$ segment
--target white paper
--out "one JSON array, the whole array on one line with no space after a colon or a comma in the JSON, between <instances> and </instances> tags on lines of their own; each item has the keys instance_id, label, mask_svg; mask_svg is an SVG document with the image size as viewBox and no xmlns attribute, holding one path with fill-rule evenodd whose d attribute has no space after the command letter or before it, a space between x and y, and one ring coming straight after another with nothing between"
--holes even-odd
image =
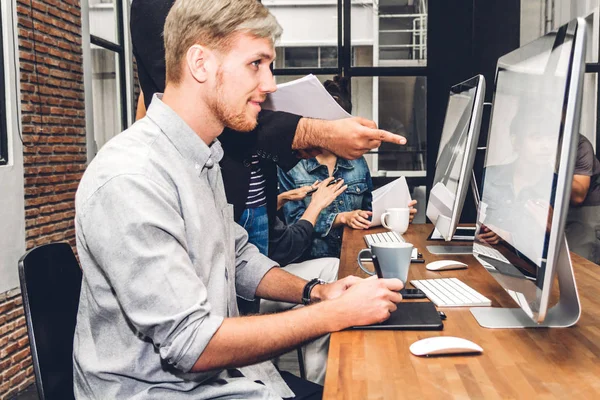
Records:
<instances>
[{"instance_id":1,"label":"white paper","mask_svg":"<svg viewBox=\"0 0 600 400\"><path fill-rule=\"evenodd\" d=\"M430 193L430 199L427 206L426 213L427 217L431 220L434 225L437 223L438 217L446 217L448 224L452 214L455 197L455 194L450 191L443 183L439 182L435 184Z\"/></svg>"},{"instance_id":2,"label":"white paper","mask_svg":"<svg viewBox=\"0 0 600 400\"><path fill-rule=\"evenodd\" d=\"M342 119L351 117L333 98L327 91L318 79L314 75L310 74L302 78L277 85L277 91L268 95L266 100L262 106L265 109L276 111L283 111L306 117L330 120Z\"/></svg>"},{"instance_id":3,"label":"white paper","mask_svg":"<svg viewBox=\"0 0 600 400\"><path fill-rule=\"evenodd\" d=\"M373 191L373 200L372 204L373 212L372 220L370 226L373 227L381 225L381 215L389 208L406 208L411 201L410 192L405 177L399 177L399 178L378 189Z\"/></svg>"}]
</instances>

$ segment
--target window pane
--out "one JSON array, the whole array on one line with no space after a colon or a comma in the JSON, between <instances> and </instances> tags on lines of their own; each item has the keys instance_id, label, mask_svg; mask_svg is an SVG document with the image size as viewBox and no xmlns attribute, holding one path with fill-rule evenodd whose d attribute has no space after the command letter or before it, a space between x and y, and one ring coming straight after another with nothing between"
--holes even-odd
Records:
<instances>
[{"instance_id":1,"label":"window pane","mask_svg":"<svg viewBox=\"0 0 600 400\"><path fill-rule=\"evenodd\" d=\"M8 143L7 116L8 107L7 106L4 99L0 99L0 165L4 165L8 163ZM3 53L0 53L0 92L3 96L5 95L4 68L4 60ZM0 42L3 46L2 35L0 33ZM0 20L0 28L2 28L3 21Z\"/></svg>"},{"instance_id":2,"label":"window pane","mask_svg":"<svg viewBox=\"0 0 600 400\"><path fill-rule=\"evenodd\" d=\"M375 120L380 128L406 137L407 143L404 147L385 143L378 149L374 155L369 155L368 160L373 171L420 171L420 173L406 174L416 176L424 175L426 168L427 133L426 124L427 117L426 110L427 82L425 77L360 77L352 79L353 114Z\"/></svg>"},{"instance_id":3,"label":"window pane","mask_svg":"<svg viewBox=\"0 0 600 400\"><path fill-rule=\"evenodd\" d=\"M283 61L284 51L278 52L275 68L307 67L314 68L318 66L319 61L319 48L335 48L335 50L326 50L327 54L321 53L321 57L326 56L324 63L321 67L337 67L337 52L338 38L337 34L338 24L337 14L338 10L336 1L320 2L311 2L305 5L303 0L293 1L269 0L262 0L262 4L266 6L277 19L283 29L283 33L280 39L276 44L276 48L295 49L313 49L302 54L298 54L296 50L292 50L291 59L286 57Z\"/></svg>"},{"instance_id":4,"label":"window pane","mask_svg":"<svg viewBox=\"0 0 600 400\"><path fill-rule=\"evenodd\" d=\"M356 46L356 45L352 47L352 66L363 67L369 67L373 66L373 46L369 45L370 46Z\"/></svg>"},{"instance_id":5,"label":"window pane","mask_svg":"<svg viewBox=\"0 0 600 400\"><path fill-rule=\"evenodd\" d=\"M287 68L299 68L318 67L318 47L288 47L284 49L284 66Z\"/></svg>"},{"instance_id":6,"label":"window pane","mask_svg":"<svg viewBox=\"0 0 600 400\"><path fill-rule=\"evenodd\" d=\"M353 47L372 47L372 58L369 64L365 58L356 57L354 52L353 66L425 66L427 57L427 6L425 1L414 1L382 0L371 4L359 3L353 3L351 13L351 41Z\"/></svg>"},{"instance_id":7,"label":"window pane","mask_svg":"<svg viewBox=\"0 0 600 400\"><path fill-rule=\"evenodd\" d=\"M321 47L320 52L319 67L325 68L328 67L337 67L337 47Z\"/></svg>"},{"instance_id":8,"label":"window pane","mask_svg":"<svg viewBox=\"0 0 600 400\"><path fill-rule=\"evenodd\" d=\"M123 130L121 122L121 109L117 75L117 59L118 55L114 52L97 46L92 46L92 82L94 133L96 144L98 150L111 138Z\"/></svg>"},{"instance_id":9,"label":"window pane","mask_svg":"<svg viewBox=\"0 0 600 400\"><path fill-rule=\"evenodd\" d=\"M599 59L599 38L598 19L600 14L598 8L596 8L593 13L588 15L585 19L586 21L587 39L586 62L591 63L598 63Z\"/></svg>"},{"instance_id":10,"label":"window pane","mask_svg":"<svg viewBox=\"0 0 600 400\"><path fill-rule=\"evenodd\" d=\"M4 52L0 52L0 92L3 97L0 101L0 165L4 165L8 163L8 142L7 121L6 116L8 108L4 99L5 94L4 67ZM4 44L2 35L0 32L0 49L2 49ZM4 19L0 17L0 30L5 23Z\"/></svg>"},{"instance_id":11,"label":"window pane","mask_svg":"<svg viewBox=\"0 0 600 400\"><path fill-rule=\"evenodd\" d=\"M90 34L109 41L113 43L120 44L117 40L117 34L116 15L115 11L116 5L116 0L88 0L89 8L89 18Z\"/></svg>"},{"instance_id":12,"label":"window pane","mask_svg":"<svg viewBox=\"0 0 600 400\"><path fill-rule=\"evenodd\" d=\"M552 30L556 29L562 25L579 16L583 16L586 22L587 38L586 62L591 63L598 63L599 31L597 26L599 15L599 11L597 7L597 1L592 2L559 0L554 4L550 5L546 0L529 0L527 1L521 1L520 44L523 45L532 41Z\"/></svg>"}]
</instances>

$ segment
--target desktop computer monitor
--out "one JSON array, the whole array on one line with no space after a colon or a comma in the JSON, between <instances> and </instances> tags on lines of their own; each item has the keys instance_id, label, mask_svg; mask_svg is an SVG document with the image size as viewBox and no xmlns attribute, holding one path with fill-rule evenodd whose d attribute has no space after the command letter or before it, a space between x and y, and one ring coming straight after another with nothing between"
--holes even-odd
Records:
<instances>
[{"instance_id":1,"label":"desktop computer monitor","mask_svg":"<svg viewBox=\"0 0 600 400\"><path fill-rule=\"evenodd\" d=\"M465 198L468 191L472 176L472 170L478 143L485 92L485 79L481 74L470 79L451 87L437 158L435 174L426 211L427 216L436 227L430 239L442 238L447 241L452 240L457 228ZM428 246L428 250L435 254L472 254L471 246ZM457 235L467 235L473 238L474 230Z\"/></svg>"},{"instance_id":2,"label":"desktop computer monitor","mask_svg":"<svg viewBox=\"0 0 600 400\"><path fill-rule=\"evenodd\" d=\"M476 232L473 247L473 254L521 308L483 308L470 310L482 326L493 328L536 327L540 326L555 327L571 326L579 320L580 308L570 258L564 235L565 218L568 210L579 128L584 67L585 24L582 19L578 19L498 59L494 90L493 105L484 168L481 200L478 208ZM549 309L553 283L556 277L559 285L558 303Z\"/></svg>"}]
</instances>

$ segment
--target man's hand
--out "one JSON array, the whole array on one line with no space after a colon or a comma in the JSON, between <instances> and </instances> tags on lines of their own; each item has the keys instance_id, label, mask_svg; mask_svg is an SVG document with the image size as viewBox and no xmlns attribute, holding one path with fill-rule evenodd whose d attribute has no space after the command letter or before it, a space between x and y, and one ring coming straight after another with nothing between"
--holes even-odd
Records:
<instances>
[{"instance_id":1,"label":"man's hand","mask_svg":"<svg viewBox=\"0 0 600 400\"><path fill-rule=\"evenodd\" d=\"M512 236L511 232L505 230L493 225L485 224L487 225L483 225L477 237L477 239L485 242L489 244L497 244L502 241L506 241L510 242L512 240Z\"/></svg>"},{"instance_id":2,"label":"man's hand","mask_svg":"<svg viewBox=\"0 0 600 400\"><path fill-rule=\"evenodd\" d=\"M341 296L347 289L360 282L364 279L354 276L350 276L334 282L315 286L311 293L311 301L316 302L318 301L331 300L335 299Z\"/></svg>"},{"instance_id":3,"label":"man's hand","mask_svg":"<svg viewBox=\"0 0 600 400\"><path fill-rule=\"evenodd\" d=\"M332 312L336 314L332 321L336 330L344 329L351 326L368 325L382 322L389 318L391 312L396 310L396 304L402 300L402 296L398 293L404 286L401 280L397 279L379 279L372 277L355 283L341 294L342 295L330 302L334 305Z\"/></svg>"},{"instance_id":4,"label":"man's hand","mask_svg":"<svg viewBox=\"0 0 600 400\"><path fill-rule=\"evenodd\" d=\"M343 212L338 214L336 218L340 224L346 225L353 229L369 229L370 225L370 221L369 219L372 215L372 211L357 210L353 210L355 211ZM335 220L334 223L335 226Z\"/></svg>"},{"instance_id":5,"label":"man's hand","mask_svg":"<svg viewBox=\"0 0 600 400\"><path fill-rule=\"evenodd\" d=\"M417 200L411 200L413 201L409 202L408 206L410 210L409 215L409 223L412 223L417 212L417 210L414 206L417 204Z\"/></svg>"},{"instance_id":6,"label":"man's hand","mask_svg":"<svg viewBox=\"0 0 600 400\"><path fill-rule=\"evenodd\" d=\"M379 129L373 121L358 117L330 121L304 118L300 120L292 146L294 150L298 150L302 156L315 153L315 149L324 148L345 159L355 159L372 149L379 147L383 141L403 145L407 142L404 137Z\"/></svg>"},{"instance_id":7,"label":"man's hand","mask_svg":"<svg viewBox=\"0 0 600 400\"><path fill-rule=\"evenodd\" d=\"M489 244L495 245L499 243L501 240L500 236L499 236L492 230L488 227L484 225L483 225L480 230L478 237L479 240Z\"/></svg>"}]
</instances>

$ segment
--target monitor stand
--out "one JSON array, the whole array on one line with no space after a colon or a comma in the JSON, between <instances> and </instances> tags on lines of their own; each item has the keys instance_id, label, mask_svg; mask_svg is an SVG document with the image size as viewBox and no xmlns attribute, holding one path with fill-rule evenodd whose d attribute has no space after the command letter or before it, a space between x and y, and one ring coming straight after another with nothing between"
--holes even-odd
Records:
<instances>
[{"instance_id":1,"label":"monitor stand","mask_svg":"<svg viewBox=\"0 0 600 400\"><path fill-rule=\"evenodd\" d=\"M427 250L432 254L437 255L471 255L473 251L473 246L472 245L434 245L426 246ZM451 240L467 240L472 242L474 238L476 227L457 227ZM474 169L472 169L470 185L476 209L478 209L480 201L479 190L476 181ZM433 238L438 224L440 224L440 229L448 230L450 223L450 218L439 216L435 227L430 237ZM463 232L460 230L470 230L469 237ZM438 235L441 239L441 235L438 230ZM480 150L486 148L477 148Z\"/></svg>"},{"instance_id":2,"label":"monitor stand","mask_svg":"<svg viewBox=\"0 0 600 400\"><path fill-rule=\"evenodd\" d=\"M431 245L426 247L427 251L434 255L471 255L473 251L473 245Z\"/></svg>"},{"instance_id":3,"label":"monitor stand","mask_svg":"<svg viewBox=\"0 0 600 400\"><path fill-rule=\"evenodd\" d=\"M472 244L466 245L432 245L426 246L427 250L432 254L437 255L453 255L472 254L472 245L476 228L474 227L457 227L453 236L452 235L452 240L460 241L461 240L470 242ZM448 231L450 223L448 218L441 216L439 216L435 227L432 233L430 234L429 239L434 240L444 240L439 230Z\"/></svg>"},{"instance_id":4,"label":"monitor stand","mask_svg":"<svg viewBox=\"0 0 600 400\"><path fill-rule=\"evenodd\" d=\"M535 322L520 308L505 308L483 307L471 308L470 310L477 321L482 327L495 329L518 328L570 327L577 323L581 314L581 309L570 256L567 244L564 238L556 268L559 288L559 300L557 304L548 310L543 322L539 324Z\"/></svg>"}]
</instances>

